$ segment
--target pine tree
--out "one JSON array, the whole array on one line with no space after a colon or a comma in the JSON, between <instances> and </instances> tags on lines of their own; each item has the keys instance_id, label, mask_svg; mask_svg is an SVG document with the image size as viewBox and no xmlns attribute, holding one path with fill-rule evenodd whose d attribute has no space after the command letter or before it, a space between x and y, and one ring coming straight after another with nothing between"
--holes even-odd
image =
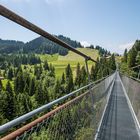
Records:
<instances>
[{"instance_id":1,"label":"pine tree","mask_svg":"<svg viewBox=\"0 0 140 140\"><path fill-rule=\"evenodd\" d=\"M35 94L36 102L37 100L38 105L42 105L46 103L49 99L48 98L48 90L45 88L43 88L44 83L43 85L42 82L43 81L38 81Z\"/></svg>"},{"instance_id":2,"label":"pine tree","mask_svg":"<svg viewBox=\"0 0 140 140\"><path fill-rule=\"evenodd\" d=\"M64 94L65 96L66 91L65 90L65 86L61 84L60 80L57 79L55 84L54 87L54 95L55 93L54 98L55 99L62 97Z\"/></svg>"},{"instance_id":3,"label":"pine tree","mask_svg":"<svg viewBox=\"0 0 140 140\"><path fill-rule=\"evenodd\" d=\"M29 90L29 85L31 80L30 75L28 72L24 72L23 75L23 79L25 84L24 87L24 92L27 92L28 94Z\"/></svg>"},{"instance_id":4,"label":"pine tree","mask_svg":"<svg viewBox=\"0 0 140 140\"><path fill-rule=\"evenodd\" d=\"M30 112L32 109L32 103L30 98L28 94L26 92L23 94L22 101L22 102L24 110L23 114L26 113Z\"/></svg>"},{"instance_id":5,"label":"pine tree","mask_svg":"<svg viewBox=\"0 0 140 140\"><path fill-rule=\"evenodd\" d=\"M48 83L46 82L48 82L46 78L43 82L43 92L44 100L44 104L51 102L50 101L48 89L48 85L47 87Z\"/></svg>"},{"instance_id":6,"label":"pine tree","mask_svg":"<svg viewBox=\"0 0 140 140\"><path fill-rule=\"evenodd\" d=\"M72 71L70 65L71 64L68 64L65 71L67 72L65 72L66 74L66 93L71 93L69 92L73 91L74 87L73 80L73 76Z\"/></svg>"},{"instance_id":7,"label":"pine tree","mask_svg":"<svg viewBox=\"0 0 140 140\"><path fill-rule=\"evenodd\" d=\"M35 75L37 80L39 80L43 71L41 63L40 66L34 65L34 75Z\"/></svg>"},{"instance_id":8,"label":"pine tree","mask_svg":"<svg viewBox=\"0 0 140 140\"><path fill-rule=\"evenodd\" d=\"M37 65L34 65L34 75L37 75L38 71L38 69Z\"/></svg>"},{"instance_id":9,"label":"pine tree","mask_svg":"<svg viewBox=\"0 0 140 140\"><path fill-rule=\"evenodd\" d=\"M55 77L55 68L51 65L53 64L50 64L49 71L49 76L51 77Z\"/></svg>"},{"instance_id":10,"label":"pine tree","mask_svg":"<svg viewBox=\"0 0 140 140\"><path fill-rule=\"evenodd\" d=\"M66 92L69 93L73 91L74 90L73 77L71 76L67 79L66 86Z\"/></svg>"},{"instance_id":11,"label":"pine tree","mask_svg":"<svg viewBox=\"0 0 140 140\"><path fill-rule=\"evenodd\" d=\"M109 65L112 70L116 70L116 67L115 56L116 55L112 54L110 60Z\"/></svg>"},{"instance_id":12,"label":"pine tree","mask_svg":"<svg viewBox=\"0 0 140 140\"><path fill-rule=\"evenodd\" d=\"M23 76L23 72L21 71L19 71L16 78L15 79L15 91L19 93L20 91L22 93L25 87L24 77Z\"/></svg>"},{"instance_id":13,"label":"pine tree","mask_svg":"<svg viewBox=\"0 0 140 140\"><path fill-rule=\"evenodd\" d=\"M72 74L72 72L70 64L68 64L65 71L66 75L66 79L68 79Z\"/></svg>"},{"instance_id":14,"label":"pine tree","mask_svg":"<svg viewBox=\"0 0 140 140\"><path fill-rule=\"evenodd\" d=\"M98 71L97 76L97 80L102 78L103 74L102 76L102 71L101 67Z\"/></svg>"},{"instance_id":15,"label":"pine tree","mask_svg":"<svg viewBox=\"0 0 140 140\"><path fill-rule=\"evenodd\" d=\"M0 92L2 90L3 86L1 79L0 82Z\"/></svg>"},{"instance_id":16,"label":"pine tree","mask_svg":"<svg viewBox=\"0 0 140 140\"><path fill-rule=\"evenodd\" d=\"M76 86L80 87L81 81L81 76L80 63L77 64L76 72L75 85L78 85Z\"/></svg>"},{"instance_id":17,"label":"pine tree","mask_svg":"<svg viewBox=\"0 0 140 140\"><path fill-rule=\"evenodd\" d=\"M65 84L66 80L65 79L65 74L63 72L61 80L61 84Z\"/></svg>"},{"instance_id":18,"label":"pine tree","mask_svg":"<svg viewBox=\"0 0 140 140\"><path fill-rule=\"evenodd\" d=\"M19 116L29 112L30 111L31 111L33 106L31 100L30 96L29 96L25 91L23 95L23 93L19 93L17 96L17 111L18 109L17 114Z\"/></svg>"},{"instance_id":19,"label":"pine tree","mask_svg":"<svg viewBox=\"0 0 140 140\"><path fill-rule=\"evenodd\" d=\"M140 65L140 51L139 51L136 58L137 64Z\"/></svg>"},{"instance_id":20,"label":"pine tree","mask_svg":"<svg viewBox=\"0 0 140 140\"><path fill-rule=\"evenodd\" d=\"M128 56L128 67L132 67L135 66L136 62L136 60L137 52L135 48L133 48L129 51Z\"/></svg>"},{"instance_id":21,"label":"pine tree","mask_svg":"<svg viewBox=\"0 0 140 140\"><path fill-rule=\"evenodd\" d=\"M9 80L13 80L12 79L14 75L13 70L10 66L9 72L8 70L8 75L7 76Z\"/></svg>"},{"instance_id":22,"label":"pine tree","mask_svg":"<svg viewBox=\"0 0 140 140\"><path fill-rule=\"evenodd\" d=\"M39 69L40 75L41 75L43 71L42 64L39 65Z\"/></svg>"},{"instance_id":23,"label":"pine tree","mask_svg":"<svg viewBox=\"0 0 140 140\"><path fill-rule=\"evenodd\" d=\"M18 72L23 73L22 67L20 65L15 71L15 78L17 76Z\"/></svg>"},{"instance_id":24,"label":"pine tree","mask_svg":"<svg viewBox=\"0 0 140 140\"><path fill-rule=\"evenodd\" d=\"M98 69L98 73L97 76L98 74L98 79L99 79L108 75L108 73L109 75L108 70L110 66L109 64L111 62L112 63L112 61L111 59L109 63L107 60L106 57L102 57L102 59L100 59L100 61L101 65L99 71ZM113 63L115 64L115 59L113 60L114 62ZM115 66L116 68L116 65ZM112 65L112 64L111 64L111 65Z\"/></svg>"},{"instance_id":25,"label":"pine tree","mask_svg":"<svg viewBox=\"0 0 140 140\"><path fill-rule=\"evenodd\" d=\"M5 117L9 120L11 120L15 117L16 113L15 110L16 112L15 98L11 85L9 81L8 81L6 85L6 93L7 97L6 104L4 108L4 113Z\"/></svg>"},{"instance_id":26,"label":"pine tree","mask_svg":"<svg viewBox=\"0 0 140 140\"><path fill-rule=\"evenodd\" d=\"M6 91L1 91L0 89L0 124L3 124L7 122L7 120L5 116L6 107L7 103L7 96Z\"/></svg>"},{"instance_id":27,"label":"pine tree","mask_svg":"<svg viewBox=\"0 0 140 140\"><path fill-rule=\"evenodd\" d=\"M98 57L97 59L97 63L95 63L94 74L95 72L95 80L97 80L97 74L100 68L100 63L99 65L100 62Z\"/></svg>"},{"instance_id":28,"label":"pine tree","mask_svg":"<svg viewBox=\"0 0 140 140\"><path fill-rule=\"evenodd\" d=\"M44 66L44 70L48 70L49 72L49 68L48 61L46 59L44 62L43 68Z\"/></svg>"},{"instance_id":29,"label":"pine tree","mask_svg":"<svg viewBox=\"0 0 140 140\"><path fill-rule=\"evenodd\" d=\"M81 81L82 85L86 85L87 83L87 75L86 70L84 66L82 66L81 71Z\"/></svg>"},{"instance_id":30,"label":"pine tree","mask_svg":"<svg viewBox=\"0 0 140 140\"><path fill-rule=\"evenodd\" d=\"M90 76L91 80L95 81L96 77L95 69L93 65L92 65L90 73Z\"/></svg>"},{"instance_id":31,"label":"pine tree","mask_svg":"<svg viewBox=\"0 0 140 140\"><path fill-rule=\"evenodd\" d=\"M29 89L29 95L31 96L35 94L35 90L36 86L35 82L35 78L34 77L30 80Z\"/></svg>"},{"instance_id":32,"label":"pine tree","mask_svg":"<svg viewBox=\"0 0 140 140\"><path fill-rule=\"evenodd\" d=\"M2 76L2 72L0 68L0 76Z\"/></svg>"},{"instance_id":33,"label":"pine tree","mask_svg":"<svg viewBox=\"0 0 140 140\"><path fill-rule=\"evenodd\" d=\"M57 78L54 88L54 99L56 99L60 97L60 94L59 96L60 92L60 89L61 85L59 80Z\"/></svg>"},{"instance_id":34,"label":"pine tree","mask_svg":"<svg viewBox=\"0 0 140 140\"><path fill-rule=\"evenodd\" d=\"M124 62L127 63L127 49L125 49L123 59Z\"/></svg>"},{"instance_id":35,"label":"pine tree","mask_svg":"<svg viewBox=\"0 0 140 140\"><path fill-rule=\"evenodd\" d=\"M35 96L36 100L38 104L38 105L42 105L43 103L43 99L44 101L43 97L43 93L42 86L40 81L38 81L37 84Z\"/></svg>"}]
</instances>

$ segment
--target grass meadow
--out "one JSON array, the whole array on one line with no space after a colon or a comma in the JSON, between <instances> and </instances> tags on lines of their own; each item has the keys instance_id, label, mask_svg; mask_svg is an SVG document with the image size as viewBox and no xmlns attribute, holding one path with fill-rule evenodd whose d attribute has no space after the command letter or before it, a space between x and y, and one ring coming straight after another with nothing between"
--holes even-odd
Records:
<instances>
[{"instance_id":1,"label":"grass meadow","mask_svg":"<svg viewBox=\"0 0 140 140\"><path fill-rule=\"evenodd\" d=\"M52 64L55 68L56 77L59 78L61 77L63 72L65 72L65 67L66 69L67 64L70 64L73 71L73 75L75 78L75 74L77 63L79 62L81 66L85 65L85 63L84 58L70 51L69 52L66 56L61 56L57 54L51 55L46 54L40 55L39 55L43 63L44 60L46 60L49 62L47 63L52 63ZM78 50L91 57L96 60L99 55L98 50L96 50L88 48L78 48ZM95 64L91 61L88 62L89 66L89 70L93 64L94 65Z\"/></svg>"}]
</instances>

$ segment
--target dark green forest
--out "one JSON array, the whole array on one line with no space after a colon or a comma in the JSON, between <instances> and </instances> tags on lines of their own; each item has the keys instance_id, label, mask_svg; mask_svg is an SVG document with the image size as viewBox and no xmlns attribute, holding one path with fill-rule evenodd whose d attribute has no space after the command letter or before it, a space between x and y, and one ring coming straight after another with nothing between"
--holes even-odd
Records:
<instances>
[{"instance_id":1,"label":"dark green forest","mask_svg":"<svg viewBox=\"0 0 140 140\"><path fill-rule=\"evenodd\" d=\"M25 54L30 53L47 54L55 54L57 53L61 55L65 55L68 54L68 50L43 37L39 37L26 43L20 41L8 40L4 40L0 39L0 54L23 53ZM73 47L76 48L83 48L83 47L80 43L80 42L72 40L69 38L62 35L59 35L55 37L57 37L63 41L67 43ZM87 48L95 49L99 50L99 54L102 55L110 55L110 52L99 46L95 46L91 45Z\"/></svg>"},{"instance_id":2,"label":"dark green forest","mask_svg":"<svg viewBox=\"0 0 140 140\"><path fill-rule=\"evenodd\" d=\"M122 72L130 76L132 76L136 78L138 77L139 69L140 68L136 66L140 65L140 40L136 40L134 44L130 50L129 51L126 49L125 48L124 54L121 60L120 68L121 72Z\"/></svg>"}]
</instances>

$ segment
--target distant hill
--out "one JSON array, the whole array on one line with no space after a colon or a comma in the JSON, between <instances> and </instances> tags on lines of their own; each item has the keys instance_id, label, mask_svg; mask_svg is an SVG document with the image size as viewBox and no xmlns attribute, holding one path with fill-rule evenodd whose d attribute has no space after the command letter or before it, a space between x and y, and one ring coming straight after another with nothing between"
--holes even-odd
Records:
<instances>
[{"instance_id":1,"label":"distant hill","mask_svg":"<svg viewBox=\"0 0 140 140\"><path fill-rule=\"evenodd\" d=\"M22 50L23 46L24 48L24 43L20 41L10 40L4 40L0 39L0 53L6 53L6 54L18 52L18 51Z\"/></svg>"},{"instance_id":2,"label":"distant hill","mask_svg":"<svg viewBox=\"0 0 140 140\"><path fill-rule=\"evenodd\" d=\"M30 52L34 52L40 54L40 53L43 54L53 54L57 53L61 55L66 55L68 52L68 50L47 39L43 37L39 37L25 44L23 51L26 53ZM82 48L81 44L79 43L81 42L74 41L67 37L65 37L61 35L57 36L57 37L70 45L75 48Z\"/></svg>"},{"instance_id":3,"label":"distant hill","mask_svg":"<svg viewBox=\"0 0 140 140\"><path fill-rule=\"evenodd\" d=\"M17 53L20 52L25 53L29 53L46 54L56 54L56 53L63 56L67 55L69 50L68 50L53 42L41 36L37 38L30 41L26 43L20 42L22 41L8 40L4 40L0 39L0 53L2 54L6 53L5 54ZM55 37L57 37L61 40L62 40L68 44L75 48L83 48L83 46L78 41L72 40L69 38L62 35L59 35ZM95 46L91 45L87 48L94 49L98 50L100 55L110 55L110 52L109 52L103 48L99 46L93 47Z\"/></svg>"},{"instance_id":4,"label":"distant hill","mask_svg":"<svg viewBox=\"0 0 140 140\"><path fill-rule=\"evenodd\" d=\"M24 44L24 43L20 41L10 40L4 40L0 39L0 53L7 53L5 54L13 53L21 51L23 51L23 53L30 53L47 54L53 54L57 53L61 55L65 55L68 54L68 50L47 39L43 37L39 37L35 39ZM57 37L70 45L75 48L82 48L81 44L79 44L81 43L76 41L69 39L71 38L65 37L62 35L58 35L60 36L55 36Z\"/></svg>"}]
</instances>

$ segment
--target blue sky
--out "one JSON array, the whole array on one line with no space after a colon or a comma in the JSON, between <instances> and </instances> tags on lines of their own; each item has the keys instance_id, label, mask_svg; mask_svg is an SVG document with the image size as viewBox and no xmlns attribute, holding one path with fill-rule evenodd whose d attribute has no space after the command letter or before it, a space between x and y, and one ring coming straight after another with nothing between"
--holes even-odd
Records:
<instances>
[{"instance_id":1,"label":"blue sky","mask_svg":"<svg viewBox=\"0 0 140 140\"><path fill-rule=\"evenodd\" d=\"M100 45L105 48L112 51L122 53L125 47L129 47L133 44L135 40L140 38L140 0L0 0L0 3L10 9L19 14L28 20L39 26L44 29L50 33L58 35L58 34L62 34L80 42L88 43L96 45ZM38 35L0 16L0 38L5 39L9 39L20 40L25 42L33 39L38 36Z\"/></svg>"}]
</instances>

